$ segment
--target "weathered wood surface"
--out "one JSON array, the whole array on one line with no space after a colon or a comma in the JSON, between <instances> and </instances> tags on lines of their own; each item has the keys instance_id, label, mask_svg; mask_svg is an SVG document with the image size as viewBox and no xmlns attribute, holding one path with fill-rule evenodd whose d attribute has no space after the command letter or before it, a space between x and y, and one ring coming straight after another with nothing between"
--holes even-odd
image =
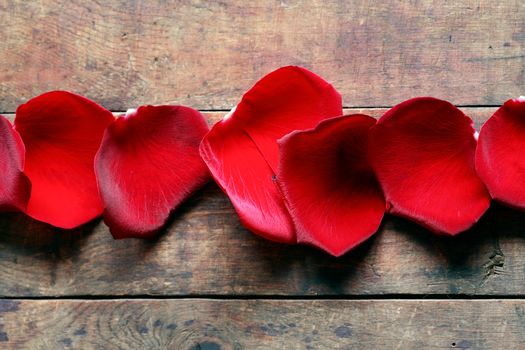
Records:
<instances>
[{"instance_id":1,"label":"weathered wood surface","mask_svg":"<svg viewBox=\"0 0 525 350\"><path fill-rule=\"evenodd\" d=\"M338 301L243 300L169 299L157 300L83 301L79 300L34 301L0 300L0 348L5 349L165 349L187 350L289 349L523 349L525 342L525 300L475 300L471 301L423 300L370 300Z\"/></svg>"},{"instance_id":2,"label":"weathered wood surface","mask_svg":"<svg viewBox=\"0 0 525 350\"><path fill-rule=\"evenodd\" d=\"M447 99L459 105L494 105L523 93L525 78L525 3L521 1L465 0L444 2L428 1L409 1L325 0L321 1L267 0L247 3L243 1L117 1L73 0L23 1L0 0L0 112L13 112L18 104L44 91L60 88L77 92L95 100L111 110L121 110L142 104L175 102L201 109L229 109L238 102L243 92L262 76L281 65L296 64L311 69L327 79L342 93L346 106L389 106L416 95L430 95Z\"/></svg>"},{"instance_id":3,"label":"weathered wood surface","mask_svg":"<svg viewBox=\"0 0 525 350\"><path fill-rule=\"evenodd\" d=\"M173 215L165 233L157 241L126 240L114 241L103 223L97 221L73 231L62 231L32 220L20 214L1 214L0 219L0 296L155 295L343 295L440 294L525 295L525 214L495 205L471 231L454 238L436 237L426 230L404 219L387 217L377 235L357 249L340 258L333 258L311 247L281 245L263 240L242 228L235 212L229 201L216 185L210 184ZM495 108L463 108L465 112L473 117L478 126L492 114ZM211 124L221 117L222 113L206 113ZM377 116L383 113L384 108L360 111ZM350 114L359 110L346 110Z\"/></svg>"}]
</instances>

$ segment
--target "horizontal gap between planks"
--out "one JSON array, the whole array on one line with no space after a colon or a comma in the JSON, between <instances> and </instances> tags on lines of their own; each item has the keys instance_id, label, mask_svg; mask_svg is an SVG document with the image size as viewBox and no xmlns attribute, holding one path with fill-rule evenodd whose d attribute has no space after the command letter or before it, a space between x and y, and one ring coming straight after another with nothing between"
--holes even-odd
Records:
<instances>
[{"instance_id":1,"label":"horizontal gap between planks","mask_svg":"<svg viewBox=\"0 0 525 350\"><path fill-rule=\"evenodd\" d=\"M394 106L343 106L343 109L382 109L391 108ZM456 107L461 108L492 108L501 107L501 105L493 104L495 105L455 105ZM212 113L216 112L217 113L223 113L228 112L232 109L199 109L200 112ZM15 111L0 111L0 114L15 114ZM125 113L127 110L112 110L111 113Z\"/></svg>"},{"instance_id":2,"label":"horizontal gap between planks","mask_svg":"<svg viewBox=\"0 0 525 350\"><path fill-rule=\"evenodd\" d=\"M142 294L140 295L80 295L58 296L1 296L0 299L9 300L145 300L158 300L171 299L176 300L191 299L230 300L346 300L351 301L374 300L497 300L506 299L525 300L525 295L477 295L457 294L453 295L445 294L420 295L406 294L359 295L255 295L218 295L214 294L176 295L154 295Z\"/></svg>"}]
</instances>

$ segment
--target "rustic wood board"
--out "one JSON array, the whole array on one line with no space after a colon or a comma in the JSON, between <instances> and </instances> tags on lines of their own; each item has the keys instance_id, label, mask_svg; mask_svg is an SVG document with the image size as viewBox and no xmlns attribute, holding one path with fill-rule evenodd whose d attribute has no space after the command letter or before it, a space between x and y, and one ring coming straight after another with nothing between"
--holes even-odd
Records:
<instances>
[{"instance_id":1,"label":"rustic wood board","mask_svg":"<svg viewBox=\"0 0 525 350\"><path fill-rule=\"evenodd\" d=\"M175 102L201 109L229 109L238 102L243 92L265 74L283 65L296 64L311 69L332 83L343 94L345 106L390 106L415 95L430 95L447 99L459 105L495 105L523 93L525 78L525 3L521 1L464 0L441 2L430 1L374 1L362 0L286 1L266 0L247 3L243 1L121 1L103 2L93 0L3 1L0 8L0 112L13 112L18 104L45 91L59 88L74 91L95 100L111 110L121 110L143 104Z\"/></svg>"},{"instance_id":2,"label":"rustic wood board","mask_svg":"<svg viewBox=\"0 0 525 350\"><path fill-rule=\"evenodd\" d=\"M165 233L157 241L127 240L114 241L103 223L96 221L74 231L57 230L19 214L1 214L0 219L0 296L152 295L353 295L434 294L525 295L525 256L524 252L525 230L525 214L495 205L472 230L455 238L436 237L426 230L404 219L388 216L377 235L357 249L340 258L333 258L311 247L282 245L263 240L242 228L235 212L229 201L216 185L210 184L172 216ZM495 108L463 108L465 112L473 117L478 127L494 112ZM364 112L378 117L385 109L346 110L347 113ZM211 124L221 117L222 113L206 113Z\"/></svg>"},{"instance_id":3,"label":"rustic wood board","mask_svg":"<svg viewBox=\"0 0 525 350\"><path fill-rule=\"evenodd\" d=\"M235 350L242 349L386 349L523 349L525 342L525 301L521 300L350 300L247 300L167 299L163 300L115 300L93 301L71 300L0 300L0 348L5 349L116 349Z\"/></svg>"}]
</instances>

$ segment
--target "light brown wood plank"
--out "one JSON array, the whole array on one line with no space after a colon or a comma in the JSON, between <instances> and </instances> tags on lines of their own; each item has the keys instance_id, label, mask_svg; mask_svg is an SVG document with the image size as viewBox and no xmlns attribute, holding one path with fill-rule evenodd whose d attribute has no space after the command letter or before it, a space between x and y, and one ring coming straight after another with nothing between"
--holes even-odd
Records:
<instances>
[{"instance_id":1,"label":"light brown wood plank","mask_svg":"<svg viewBox=\"0 0 525 350\"><path fill-rule=\"evenodd\" d=\"M192 299L170 300L155 300L83 301L78 300L34 301L0 300L0 346L4 349L167 349L187 350L283 349L521 349L525 343L525 300L476 300L472 301L422 300L356 300L352 301L250 300L220 300Z\"/></svg>"},{"instance_id":2,"label":"light brown wood plank","mask_svg":"<svg viewBox=\"0 0 525 350\"><path fill-rule=\"evenodd\" d=\"M525 214L495 205L472 230L455 238L436 237L424 229L404 219L387 217L379 232L361 247L340 258L333 258L322 252L306 246L287 246L266 241L243 229L228 199L215 184L210 184L173 215L165 232L157 241L126 240L114 241L103 223L96 221L77 230L63 231L32 220L20 214L0 214L0 296L151 295L313 295L436 294L525 295ZM493 113L494 108L463 108L479 125ZM348 113L363 112L377 116L383 113L383 109L347 110ZM206 113L211 124L220 118L223 113Z\"/></svg>"},{"instance_id":3,"label":"light brown wood plank","mask_svg":"<svg viewBox=\"0 0 525 350\"><path fill-rule=\"evenodd\" d=\"M389 106L416 95L433 95L461 105L493 105L523 93L525 80L525 4L521 1L462 0L446 2L424 1L371 1L363 0L283 1L267 0L248 3L244 1L119 1L101 2L92 0L4 1L0 6L0 111L13 112L18 104L47 90L66 89L82 94L113 110L121 110L130 106L175 102L201 109L229 109L239 101L242 95L257 79L280 66L292 64L305 66L326 78L343 94L345 106Z\"/></svg>"}]
</instances>

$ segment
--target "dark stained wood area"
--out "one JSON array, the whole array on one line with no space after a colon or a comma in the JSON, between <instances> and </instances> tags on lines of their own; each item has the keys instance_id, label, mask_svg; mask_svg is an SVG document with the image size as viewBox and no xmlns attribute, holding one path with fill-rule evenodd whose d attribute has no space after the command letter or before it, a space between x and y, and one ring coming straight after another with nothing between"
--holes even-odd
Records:
<instances>
[{"instance_id":1,"label":"dark stained wood area","mask_svg":"<svg viewBox=\"0 0 525 350\"><path fill-rule=\"evenodd\" d=\"M50 300L29 301L11 300L0 302L0 345L8 349L180 349L203 350L263 349L501 349L519 349L524 343L525 302L521 300L480 300L466 301L426 300L307 300L229 300L182 299L178 300L120 300L116 301Z\"/></svg>"}]
</instances>

